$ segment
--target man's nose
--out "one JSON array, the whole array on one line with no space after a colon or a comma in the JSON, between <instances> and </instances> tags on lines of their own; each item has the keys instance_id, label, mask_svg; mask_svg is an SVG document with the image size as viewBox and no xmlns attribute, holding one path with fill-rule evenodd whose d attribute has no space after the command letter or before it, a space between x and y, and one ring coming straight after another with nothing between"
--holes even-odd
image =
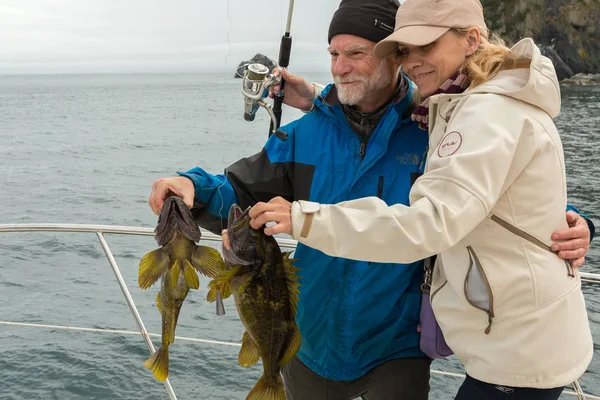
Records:
<instances>
[{"instance_id":1,"label":"man's nose","mask_svg":"<svg viewBox=\"0 0 600 400\"><path fill-rule=\"evenodd\" d=\"M351 64L347 58L342 55L340 55L333 61L332 68L332 74L337 76L341 76L351 72L352 68Z\"/></svg>"}]
</instances>

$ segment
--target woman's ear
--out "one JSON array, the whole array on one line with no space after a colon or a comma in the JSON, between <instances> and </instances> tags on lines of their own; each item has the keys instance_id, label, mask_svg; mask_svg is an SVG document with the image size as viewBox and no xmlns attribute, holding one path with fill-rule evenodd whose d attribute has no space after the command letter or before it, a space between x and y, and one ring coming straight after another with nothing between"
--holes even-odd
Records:
<instances>
[{"instance_id":1,"label":"woman's ear","mask_svg":"<svg viewBox=\"0 0 600 400\"><path fill-rule=\"evenodd\" d=\"M479 46L481 41L480 31L477 27L473 27L468 31L466 35L467 43L467 48L466 57L470 56L475 53Z\"/></svg>"}]
</instances>

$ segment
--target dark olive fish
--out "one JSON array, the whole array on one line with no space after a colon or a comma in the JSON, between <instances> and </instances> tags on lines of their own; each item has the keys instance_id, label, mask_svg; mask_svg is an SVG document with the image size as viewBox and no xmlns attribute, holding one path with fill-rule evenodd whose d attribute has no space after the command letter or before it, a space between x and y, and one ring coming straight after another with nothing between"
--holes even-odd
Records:
<instances>
[{"instance_id":1,"label":"dark olive fish","mask_svg":"<svg viewBox=\"0 0 600 400\"><path fill-rule=\"evenodd\" d=\"M227 235L231 249L223 248L226 270L210 282L208 300L215 301L220 294L224 299L232 294L241 320L246 330L242 339L242 345L238 358L239 364L244 367L253 366L261 357L263 364L263 375L249 393L245 400L285 400L285 393L279 369L295 356L301 345L301 335L295 321L299 289L297 273L298 269L292 265L294 260L289 258L290 253L282 253L277 242L273 237L265 235L263 229L255 230L250 227L249 209L242 211L237 205L233 205L229 211Z\"/></svg>"},{"instance_id":2,"label":"dark olive fish","mask_svg":"<svg viewBox=\"0 0 600 400\"><path fill-rule=\"evenodd\" d=\"M146 368L150 369L158 380L163 381L168 377L169 363L168 347L175 342L175 330L178 318L183 302L191 288L195 289L199 288L199 281L196 271L211 278L215 277L224 270L224 263L219 251L210 247L196 245L201 237L201 233L185 203L180 198L173 196L166 200L161 210L155 230L155 239L161 247L143 256L139 265L138 285L142 289L147 289L161 277L161 289L156 299L156 303L162 318L162 340L160 348L153 353L144 364Z\"/></svg>"}]
</instances>

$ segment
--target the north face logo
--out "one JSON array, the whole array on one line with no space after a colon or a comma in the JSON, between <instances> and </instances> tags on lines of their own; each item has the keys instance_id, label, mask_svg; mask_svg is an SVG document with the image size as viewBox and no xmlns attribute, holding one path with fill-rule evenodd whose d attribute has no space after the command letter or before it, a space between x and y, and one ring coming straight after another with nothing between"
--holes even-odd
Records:
<instances>
[{"instance_id":1,"label":"the north face logo","mask_svg":"<svg viewBox=\"0 0 600 400\"><path fill-rule=\"evenodd\" d=\"M419 155L415 154L405 153L402 155L398 155L396 156L396 160L403 164L410 164L414 165L419 164L420 160Z\"/></svg>"}]
</instances>

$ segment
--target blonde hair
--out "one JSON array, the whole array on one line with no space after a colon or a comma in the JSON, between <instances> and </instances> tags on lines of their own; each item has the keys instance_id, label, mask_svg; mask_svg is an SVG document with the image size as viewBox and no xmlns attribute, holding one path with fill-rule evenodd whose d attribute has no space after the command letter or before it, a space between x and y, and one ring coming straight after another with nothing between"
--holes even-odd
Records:
<instances>
[{"instance_id":1,"label":"blonde hair","mask_svg":"<svg viewBox=\"0 0 600 400\"><path fill-rule=\"evenodd\" d=\"M498 36L492 33L487 37L481 32L479 47L466 61L461 69L467 76L469 80L471 88L479 85L493 78L499 72L504 70L530 67L531 59L518 58L506 45L504 41ZM455 28L455 32L465 35L473 28L463 29Z\"/></svg>"}]
</instances>

